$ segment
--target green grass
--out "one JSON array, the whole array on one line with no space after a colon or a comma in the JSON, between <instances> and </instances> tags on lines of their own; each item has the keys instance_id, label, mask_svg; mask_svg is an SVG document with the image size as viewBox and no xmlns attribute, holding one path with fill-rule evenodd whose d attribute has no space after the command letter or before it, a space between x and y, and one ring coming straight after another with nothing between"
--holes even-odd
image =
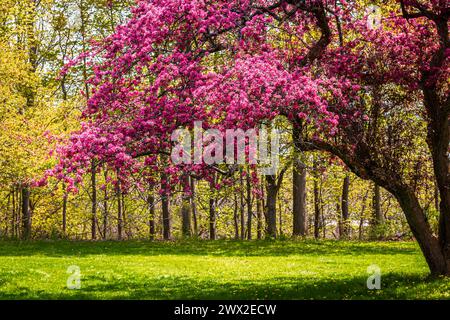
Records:
<instances>
[{"instance_id":1,"label":"green grass","mask_svg":"<svg viewBox=\"0 0 450 320\"><path fill-rule=\"evenodd\" d=\"M211 242L190 241L173 243L147 242L34 242L30 243L12 242L0 242L0 299L450 299L450 279L428 280L428 269L417 245L411 242L376 243L315 241L263 241L251 242L223 241ZM367 267L373 264L379 265L382 272L382 290L367 290ZM68 275L67 268L72 265L79 266L82 274L80 290L69 290L66 286Z\"/></svg>"}]
</instances>

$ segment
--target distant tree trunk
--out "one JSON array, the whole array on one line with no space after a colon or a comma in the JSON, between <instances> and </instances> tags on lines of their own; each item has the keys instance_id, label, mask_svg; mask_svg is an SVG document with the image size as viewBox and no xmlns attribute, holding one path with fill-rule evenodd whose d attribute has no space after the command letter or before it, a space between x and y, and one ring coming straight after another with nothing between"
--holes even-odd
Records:
<instances>
[{"instance_id":1,"label":"distant tree trunk","mask_svg":"<svg viewBox=\"0 0 450 320\"><path fill-rule=\"evenodd\" d=\"M278 202L278 208L279 216L278 214L279 220L279 235L281 236L285 235L283 233L283 222L282 207L282 203L279 199Z\"/></svg>"},{"instance_id":2,"label":"distant tree trunk","mask_svg":"<svg viewBox=\"0 0 450 320\"><path fill-rule=\"evenodd\" d=\"M155 219L155 198L153 194L153 190L151 188L148 195L147 202L149 213L149 228L150 240L155 240L156 236Z\"/></svg>"},{"instance_id":3,"label":"distant tree trunk","mask_svg":"<svg viewBox=\"0 0 450 320\"><path fill-rule=\"evenodd\" d=\"M189 177L186 173L182 179L183 188L182 203L181 211L182 219L182 233L183 237L191 237L191 199L190 188Z\"/></svg>"},{"instance_id":4,"label":"distant tree trunk","mask_svg":"<svg viewBox=\"0 0 450 320\"><path fill-rule=\"evenodd\" d=\"M239 229L238 210L238 202L237 195L238 194L234 193L234 206L233 215L234 225L235 237L234 235L235 240L239 240L240 236L239 233Z\"/></svg>"},{"instance_id":5,"label":"distant tree trunk","mask_svg":"<svg viewBox=\"0 0 450 320\"><path fill-rule=\"evenodd\" d=\"M260 198L261 203L261 207L262 215L265 217L266 213L265 212L266 205L265 198L265 188L264 183L265 185L264 177L261 177L260 189L261 191L261 200ZM261 230L262 236L261 234L262 238L266 228L263 226L265 222L265 219L264 220L262 216L260 221L261 225Z\"/></svg>"},{"instance_id":6,"label":"distant tree trunk","mask_svg":"<svg viewBox=\"0 0 450 320\"><path fill-rule=\"evenodd\" d=\"M256 197L256 204L257 222L257 239L260 240L262 239L263 226L262 223L262 214L261 201L260 199Z\"/></svg>"},{"instance_id":7,"label":"distant tree trunk","mask_svg":"<svg viewBox=\"0 0 450 320\"><path fill-rule=\"evenodd\" d=\"M107 238L108 224L108 214L109 216L108 209L108 189L107 187L108 173L106 169L104 171L105 187L103 197L103 233L102 231L103 240L106 240Z\"/></svg>"},{"instance_id":8,"label":"distant tree trunk","mask_svg":"<svg viewBox=\"0 0 450 320\"><path fill-rule=\"evenodd\" d=\"M244 186L242 174L242 168L240 171L240 193L239 191L240 197L240 223L241 229L240 236L241 240L244 240L245 238L245 211L244 192Z\"/></svg>"},{"instance_id":9,"label":"distant tree trunk","mask_svg":"<svg viewBox=\"0 0 450 320\"><path fill-rule=\"evenodd\" d=\"M25 240L29 240L31 237L31 221L30 200L30 192L28 187L22 187L21 191L22 195L22 218L23 224L22 239Z\"/></svg>"},{"instance_id":10,"label":"distant tree trunk","mask_svg":"<svg viewBox=\"0 0 450 320\"><path fill-rule=\"evenodd\" d=\"M326 236L326 232L327 230L326 228L327 226L325 217L324 212L323 204L321 202L321 224L323 237L325 240ZM320 198L322 199L322 195Z\"/></svg>"},{"instance_id":11,"label":"distant tree trunk","mask_svg":"<svg viewBox=\"0 0 450 320\"><path fill-rule=\"evenodd\" d=\"M132 237L132 230L130 229L130 225L128 222L126 202L126 195L123 191L121 195L122 199L121 204L122 204L122 208L123 224L123 230L124 230L127 237L127 239L133 238Z\"/></svg>"},{"instance_id":12,"label":"distant tree trunk","mask_svg":"<svg viewBox=\"0 0 450 320\"><path fill-rule=\"evenodd\" d=\"M149 185L147 201L148 210L149 214L149 232L150 240L155 240L156 236L156 232L155 217L156 219L155 210L155 198L153 192L153 186Z\"/></svg>"},{"instance_id":13,"label":"distant tree trunk","mask_svg":"<svg viewBox=\"0 0 450 320\"><path fill-rule=\"evenodd\" d=\"M62 229L63 237L66 238L67 236L67 209L68 195L65 185L63 185L63 197L62 216Z\"/></svg>"},{"instance_id":14,"label":"distant tree trunk","mask_svg":"<svg viewBox=\"0 0 450 320\"><path fill-rule=\"evenodd\" d=\"M367 198L369 194L369 191L367 190L362 200L362 204L363 203L361 208L360 219L359 229L358 236L359 240L363 240L363 231L364 219L364 215L366 208L366 204Z\"/></svg>"},{"instance_id":15,"label":"distant tree trunk","mask_svg":"<svg viewBox=\"0 0 450 320\"><path fill-rule=\"evenodd\" d=\"M30 69L30 75L36 73L38 65L38 46L36 34L36 12L37 0L30 0L27 15L28 13L26 29L26 42L28 49L28 57ZM28 185L24 184L21 187L22 203L21 201L22 209L22 239L28 240L31 236L31 228L32 226L30 204L30 190ZM26 109L31 109L35 107L36 99L36 89L31 86L26 88L24 96L26 100ZM26 110L20 110L19 113L24 114Z\"/></svg>"},{"instance_id":16,"label":"distant tree trunk","mask_svg":"<svg viewBox=\"0 0 450 320\"><path fill-rule=\"evenodd\" d=\"M116 190L117 206L118 212L117 210L118 216L118 226L117 224L118 239L119 241L123 239L123 212L122 214L123 207L121 202L122 202L120 182L117 182Z\"/></svg>"},{"instance_id":17,"label":"distant tree trunk","mask_svg":"<svg viewBox=\"0 0 450 320\"><path fill-rule=\"evenodd\" d=\"M314 231L314 235L315 239L319 239L320 237L320 202L321 204L319 185L318 181L317 168L317 164L315 164L315 170L316 176L314 180Z\"/></svg>"},{"instance_id":18,"label":"distant tree trunk","mask_svg":"<svg viewBox=\"0 0 450 320\"><path fill-rule=\"evenodd\" d=\"M96 232L97 230L97 197L96 176L96 166L94 162L95 161L92 161L91 168L91 183L92 201L91 222L91 236L92 240L96 240L97 236Z\"/></svg>"},{"instance_id":19,"label":"distant tree trunk","mask_svg":"<svg viewBox=\"0 0 450 320\"><path fill-rule=\"evenodd\" d=\"M375 184L374 188L373 197L373 211L372 224L371 222L372 227L371 238L374 239L382 239L383 235L381 231L378 227L384 224L384 216L382 212L381 205L381 189L379 185Z\"/></svg>"},{"instance_id":20,"label":"distant tree trunk","mask_svg":"<svg viewBox=\"0 0 450 320\"><path fill-rule=\"evenodd\" d=\"M247 238L248 240L252 240L252 217L253 213L252 202L252 192L251 187L252 189L250 173L248 173L246 178L247 194Z\"/></svg>"},{"instance_id":21,"label":"distant tree trunk","mask_svg":"<svg viewBox=\"0 0 450 320\"><path fill-rule=\"evenodd\" d=\"M8 237L9 227L9 223L8 219L11 201L11 193L9 193L7 199L7 204L5 212L5 218L4 216L5 222L5 231L4 233L5 237Z\"/></svg>"},{"instance_id":22,"label":"distant tree trunk","mask_svg":"<svg viewBox=\"0 0 450 320\"><path fill-rule=\"evenodd\" d=\"M197 237L198 235L199 230L198 229L198 224L197 207L195 198L196 192L196 190L195 179L191 177L190 179L191 187L191 197L190 197L192 213L194 228L194 236Z\"/></svg>"},{"instance_id":23,"label":"distant tree trunk","mask_svg":"<svg viewBox=\"0 0 450 320\"><path fill-rule=\"evenodd\" d=\"M349 214L349 204L348 206L349 198L350 176L346 175L343 182L342 193L341 203L342 217L342 229L340 233L340 236L345 239L348 239L350 235Z\"/></svg>"},{"instance_id":24,"label":"distant tree trunk","mask_svg":"<svg viewBox=\"0 0 450 320\"><path fill-rule=\"evenodd\" d=\"M163 229L163 239L166 240L170 240L171 238L171 226L170 207L169 209L170 203L169 196L167 193L162 195L162 209Z\"/></svg>"},{"instance_id":25,"label":"distant tree trunk","mask_svg":"<svg viewBox=\"0 0 450 320\"><path fill-rule=\"evenodd\" d=\"M11 237L14 238L15 238L16 234L15 233L16 226L15 228L16 212L16 189L17 188L13 187L12 192L12 207L11 230Z\"/></svg>"},{"instance_id":26,"label":"distant tree trunk","mask_svg":"<svg viewBox=\"0 0 450 320\"><path fill-rule=\"evenodd\" d=\"M170 240L171 238L171 226L170 203L170 186L168 183L167 179L168 179L167 175L163 172L161 174L161 186L162 190L161 203L162 214L163 226L163 239L166 240ZM166 162L165 158L163 161Z\"/></svg>"}]
</instances>

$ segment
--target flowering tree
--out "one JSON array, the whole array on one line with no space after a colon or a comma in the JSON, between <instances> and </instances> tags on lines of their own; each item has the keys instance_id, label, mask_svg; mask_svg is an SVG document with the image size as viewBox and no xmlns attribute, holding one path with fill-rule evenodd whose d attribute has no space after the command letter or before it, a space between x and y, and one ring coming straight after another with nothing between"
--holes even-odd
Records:
<instances>
[{"instance_id":1,"label":"flowering tree","mask_svg":"<svg viewBox=\"0 0 450 320\"><path fill-rule=\"evenodd\" d=\"M445 1L399 1L386 15L380 28L368 28L364 21L353 21L342 28L341 39L350 39L337 48L329 48L324 66L332 74L338 73L361 84L363 94L370 98L350 104L351 108L339 108L333 109L340 117L337 139L305 139L303 147L308 148L326 150L340 157L360 177L371 179L391 192L399 201L414 235L418 241L433 274L449 274L449 229L450 213L448 209L449 173L449 125L448 120L450 107L449 88L449 58L448 20L450 11ZM417 182L421 174L428 174L425 163L431 159L434 176L440 191L440 216L438 236L434 235L426 214L421 206ZM362 119L353 117L355 113L364 115Z\"/></svg>"},{"instance_id":2,"label":"flowering tree","mask_svg":"<svg viewBox=\"0 0 450 320\"><path fill-rule=\"evenodd\" d=\"M295 130L295 145L303 151L317 149L330 152L338 156L359 176L373 180L396 196L421 247L433 274L450 274L448 247L450 243L450 181L448 175L448 114L449 110L448 85L448 20L449 10L444 1L395 1L386 6L382 26L372 26L363 7L348 1L304 0L185 1L179 0L138 1L129 23L118 27L115 33L100 43L94 43L92 51L81 57L90 61L94 75L89 81L93 88L84 115L86 121L81 131L73 134L68 144L60 148L61 161L54 173L72 183L80 180L84 167L88 167L92 160L107 164L119 172L124 180L133 172L163 170L165 184L169 185L166 175L178 182L177 174L183 169L162 161L171 151L171 133L179 127L192 127L195 121L202 121L207 128L251 128L282 115L290 120ZM439 239L434 236L416 195L413 180L408 173L416 158L410 154L419 143L416 138L423 131L428 131L428 142L442 199ZM405 115L421 116L430 125L424 130L413 120L405 125ZM386 105L395 105L391 118L386 112ZM207 174L204 168L196 167L197 174ZM67 172L79 175L74 179L68 178Z\"/></svg>"}]
</instances>

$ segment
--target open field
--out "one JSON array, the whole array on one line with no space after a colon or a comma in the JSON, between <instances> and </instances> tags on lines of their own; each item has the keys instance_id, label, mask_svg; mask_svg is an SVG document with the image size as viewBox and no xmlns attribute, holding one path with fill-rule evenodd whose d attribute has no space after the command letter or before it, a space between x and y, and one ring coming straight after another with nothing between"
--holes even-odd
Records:
<instances>
[{"instance_id":1,"label":"open field","mask_svg":"<svg viewBox=\"0 0 450 320\"><path fill-rule=\"evenodd\" d=\"M269 241L251 242L219 241L213 242L188 241L171 243L149 242L34 242L30 243L4 242L0 245L0 299L383 299L450 299L450 279L431 280L427 278L428 269L417 245L412 242L370 243L324 241L320 242ZM382 290L367 290L367 266L377 264L382 270ZM73 264L81 269L81 290L67 290L68 268Z\"/></svg>"}]
</instances>

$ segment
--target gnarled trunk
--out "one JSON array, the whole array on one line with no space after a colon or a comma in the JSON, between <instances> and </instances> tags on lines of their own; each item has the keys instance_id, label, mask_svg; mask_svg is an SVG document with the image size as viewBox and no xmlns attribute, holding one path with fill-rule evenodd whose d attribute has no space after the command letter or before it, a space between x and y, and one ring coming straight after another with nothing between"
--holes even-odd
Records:
<instances>
[{"instance_id":1,"label":"gnarled trunk","mask_svg":"<svg viewBox=\"0 0 450 320\"><path fill-rule=\"evenodd\" d=\"M422 251L433 276L444 275L450 275L450 269L447 264L444 252L441 248L439 241L433 234L429 224L416 196L408 187L397 188L393 193L405 213L409 225Z\"/></svg>"}]
</instances>

